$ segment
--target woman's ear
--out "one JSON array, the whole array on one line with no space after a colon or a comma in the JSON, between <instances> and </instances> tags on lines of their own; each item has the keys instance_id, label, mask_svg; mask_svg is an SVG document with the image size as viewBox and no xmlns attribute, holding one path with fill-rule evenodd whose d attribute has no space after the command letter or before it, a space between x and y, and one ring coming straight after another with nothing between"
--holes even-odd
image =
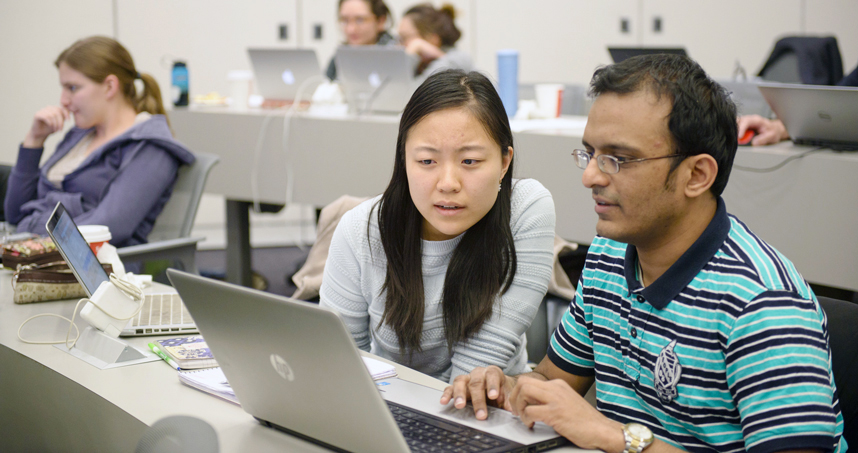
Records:
<instances>
[{"instance_id":1,"label":"woman's ear","mask_svg":"<svg viewBox=\"0 0 858 453\"><path fill-rule=\"evenodd\" d=\"M687 158L684 164L687 165L690 172L685 188L685 194L690 198L695 198L707 192L713 184L718 172L718 165L714 157L708 154L699 154Z\"/></svg>"},{"instance_id":2,"label":"woman's ear","mask_svg":"<svg viewBox=\"0 0 858 453\"><path fill-rule=\"evenodd\" d=\"M505 177L513 158L514 152L513 147L509 146L507 154L502 156L502 167L501 180Z\"/></svg>"},{"instance_id":3,"label":"woman's ear","mask_svg":"<svg viewBox=\"0 0 858 453\"><path fill-rule=\"evenodd\" d=\"M117 76L113 74L109 74L104 80L102 84L105 89L105 93L108 99L115 97L120 91L120 83Z\"/></svg>"}]
</instances>

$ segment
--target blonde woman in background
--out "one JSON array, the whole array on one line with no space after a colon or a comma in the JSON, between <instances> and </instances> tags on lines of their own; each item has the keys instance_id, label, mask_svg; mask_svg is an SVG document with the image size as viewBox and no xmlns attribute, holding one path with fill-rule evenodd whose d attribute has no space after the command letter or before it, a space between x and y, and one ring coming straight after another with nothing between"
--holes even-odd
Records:
<instances>
[{"instance_id":1,"label":"blonde woman in background","mask_svg":"<svg viewBox=\"0 0 858 453\"><path fill-rule=\"evenodd\" d=\"M415 74L419 81L425 80L429 75L442 69L461 69L465 71L471 71L473 64L469 55L455 48L455 44L461 36L461 32L455 25L455 11L452 5L446 4L437 9L430 4L419 4L406 11L400 23L399 32L400 43L405 47L407 53L415 57Z\"/></svg>"},{"instance_id":2,"label":"blonde woman in background","mask_svg":"<svg viewBox=\"0 0 858 453\"><path fill-rule=\"evenodd\" d=\"M37 112L19 149L17 161L9 177L5 206L6 220L17 225L18 231L46 234L45 225L57 202L62 202L77 224L98 224L110 227L113 244L120 247L144 243L157 217L170 196L180 165L193 163L195 159L189 150L173 138L162 102L158 84L151 75L138 73L130 53L119 43L108 37L94 36L77 41L61 53L55 62L62 88L59 106L46 106ZM74 126L66 134L43 166L39 167L46 139L63 128L70 116L74 117ZM134 84L138 78L142 83L142 93Z\"/></svg>"}]
</instances>

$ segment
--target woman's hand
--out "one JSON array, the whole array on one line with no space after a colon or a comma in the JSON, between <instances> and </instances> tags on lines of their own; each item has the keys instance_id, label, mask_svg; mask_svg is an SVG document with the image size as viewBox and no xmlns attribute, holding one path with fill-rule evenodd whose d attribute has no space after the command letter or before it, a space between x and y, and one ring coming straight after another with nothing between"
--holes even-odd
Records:
<instances>
[{"instance_id":1,"label":"woman's hand","mask_svg":"<svg viewBox=\"0 0 858 453\"><path fill-rule=\"evenodd\" d=\"M419 37L416 37L409 40L405 49L406 53L417 55L424 61L432 61L446 54L438 47Z\"/></svg>"},{"instance_id":2,"label":"woman's hand","mask_svg":"<svg viewBox=\"0 0 858 453\"><path fill-rule=\"evenodd\" d=\"M41 148L48 136L63 129L64 123L69 119L70 113L68 110L60 106L47 106L37 112L34 116L32 125L23 142L24 148Z\"/></svg>"}]
</instances>

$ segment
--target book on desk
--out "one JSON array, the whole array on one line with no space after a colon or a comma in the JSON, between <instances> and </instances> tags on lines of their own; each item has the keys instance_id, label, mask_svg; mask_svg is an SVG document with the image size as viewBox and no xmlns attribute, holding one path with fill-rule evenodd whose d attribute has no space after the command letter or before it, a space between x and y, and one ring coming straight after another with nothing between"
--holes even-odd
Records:
<instances>
[{"instance_id":1,"label":"book on desk","mask_svg":"<svg viewBox=\"0 0 858 453\"><path fill-rule=\"evenodd\" d=\"M174 338L157 340L148 344L149 348L166 362L174 368L178 370L190 370L217 367L218 365L204 339L200 336L190 336L188 337Z\"/></svg>"}]
</instances>

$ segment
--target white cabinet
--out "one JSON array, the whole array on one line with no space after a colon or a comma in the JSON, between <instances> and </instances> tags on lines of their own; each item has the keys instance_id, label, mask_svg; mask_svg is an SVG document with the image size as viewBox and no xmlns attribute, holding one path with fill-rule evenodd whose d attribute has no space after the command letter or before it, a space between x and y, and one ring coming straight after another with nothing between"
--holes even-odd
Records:
<instances>
[{"instance_id":1,"label":"white cabinet","mask_svg":"<svg viewBox=\"0 0 858 453\"><path fill-rule=\"evenodd\" d=\"M788 34L801 35L801 8L803 0L700 0L692 2L677 0L646 0L641 3L642 10L641 19L643 31L641 45L649 47L667 47L676 46L685 47L691 57L698 61L712 77L731 77L737 62L745 68L749 76L758 72L769 55L777 39ZM660 24L661 29L657 30L656 22Z\"/></svg>"},{"instance_id":2,"label":"white cabinet","mask_svg":"<svg viewBox=\"0 0 858 453\"><path fill-rule=\"evenodd\" d=\"M555 81L569 83L588 83L597 65L610 63L606 45L633 46L637 41L633 25L637 4L637 0L616 0L596 2L585 0L532 0L525 2L517 0L474 0L475 7L471 13L475 18L472 29L475 34L475 62L477 67L497 76L496 52L500 49L517 49L519 53L519 80L523 83ZM628 31L623 32L620 25L624 19L629 26Z\"/></svg>"},{"instance_id":3,"label":"white cabinet","mask_svg":"<svg viewBox=\"0 0 858 453\"><path fill-rule=\"evenodd\" d=\"M153 73L161 86L165 101L169 101L171 61L178 59L186 61L189 69L191 96L215 91L225 96L230 92L226 75L230 70L251 69L246 49L250 47L294 47L297 40L296 0L258 0L243 2L214 2L206 0L117 0L117 37L131 52L140 71ZM286 40L279 39L279 30L282 24L286 26Z\"/></svg>"}]
</instances>

